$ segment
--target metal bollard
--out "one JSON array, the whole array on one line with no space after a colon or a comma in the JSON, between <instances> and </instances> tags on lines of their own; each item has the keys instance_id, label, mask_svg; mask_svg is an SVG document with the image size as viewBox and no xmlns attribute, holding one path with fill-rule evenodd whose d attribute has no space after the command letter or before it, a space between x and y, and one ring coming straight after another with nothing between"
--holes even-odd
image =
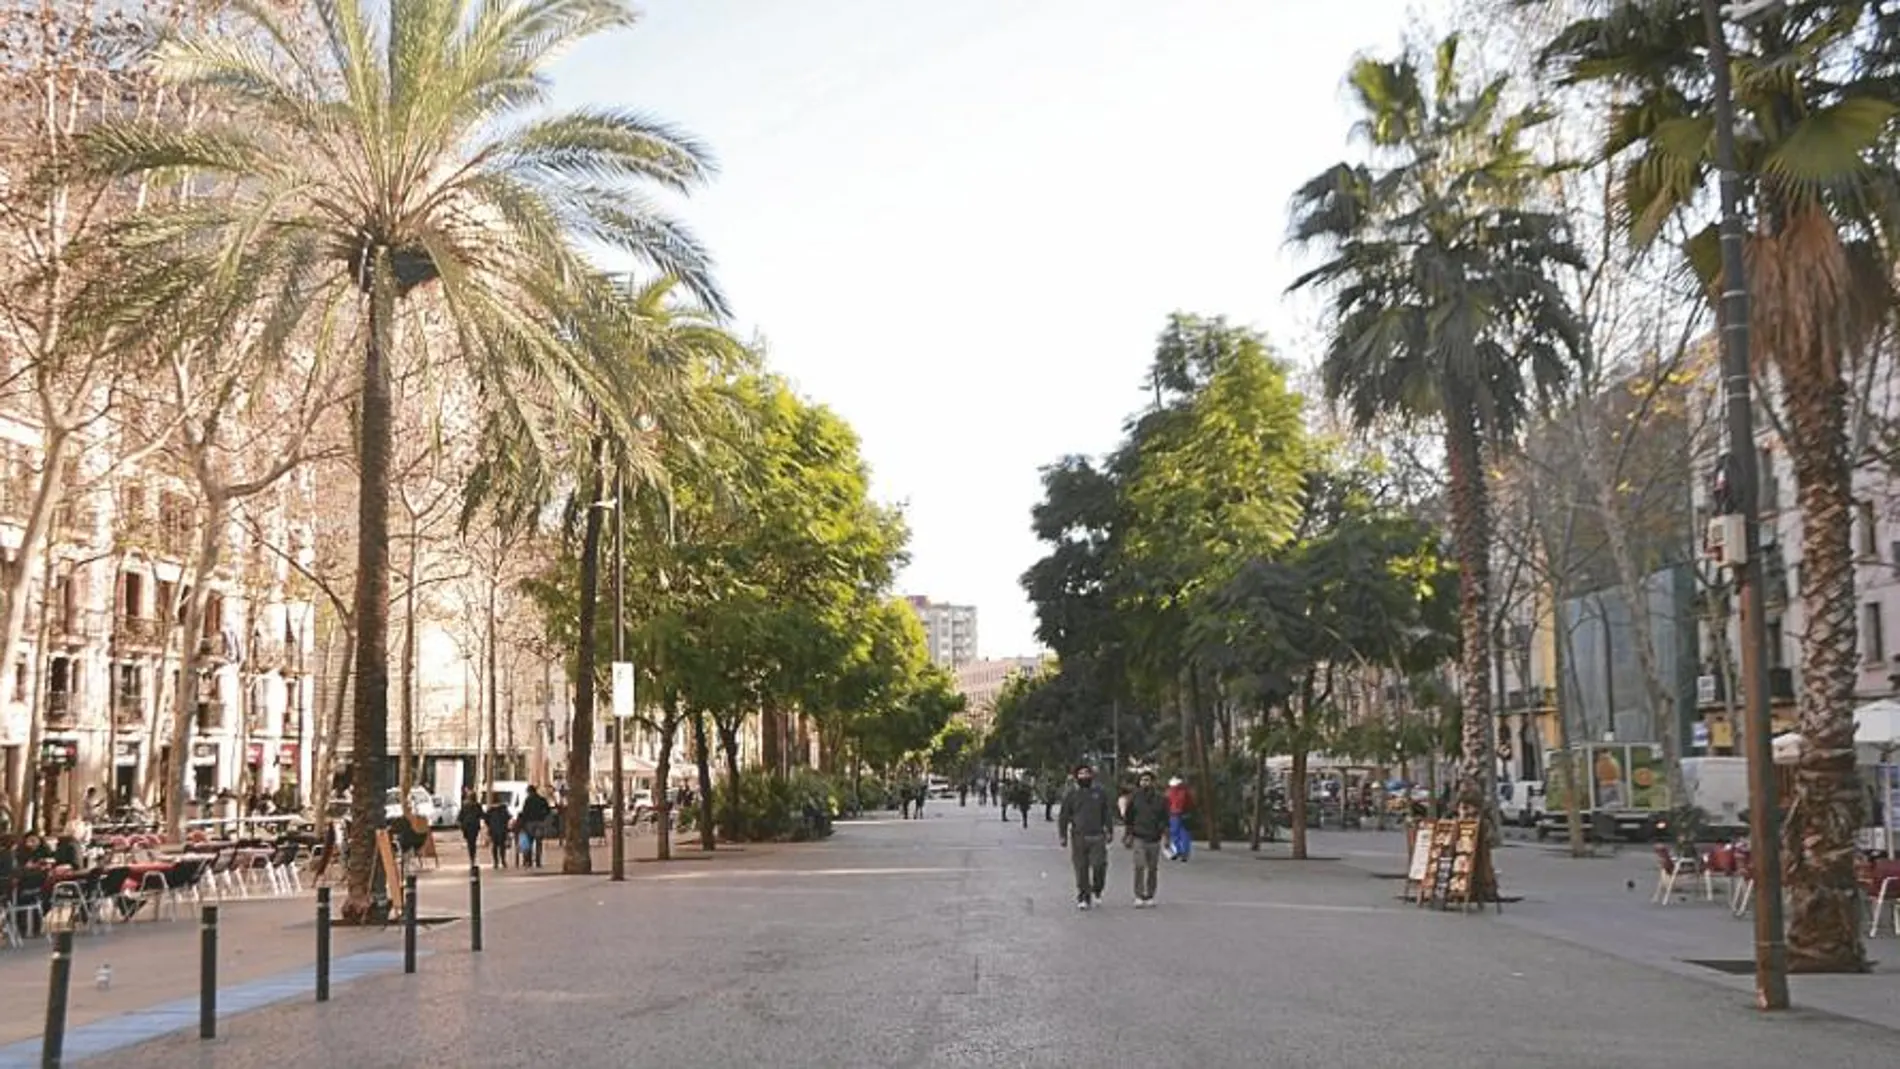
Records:
<instances>
[{"instance_id":1,"label":"metal bollard","mask_svg":"<svg viewBox=\"0 0 1900 1069\"><path fill-rule=\"evenodd\" d=\"M73 945L73 933L69 930L55 932L41 1060L42 1069L57 1069L62 1063Z\"/></svg>"},{"instance_id":2,"label":"metal bollard","mask_svg":"<svg viewBox=\"0 0 1900 1069\"><path fill-rule=\"evenodd\" d=\"M316 1002L326 1002L329 998L331 954L331 887L325 886L317 889L315 989Z\"/></svg>"},{"instance_id":3,"label":"metal bollard","mask_svg":"<svg viewBox=\"0 0 1900 1069\"><path fill-rule=\"evenodd\" d=\"M482 918L482 885L479 865L471 864L469 870L471 952L479 952L483 949Z\"/></svg>"},{"instance_id":4,"label":"metal bollard","mask_svg":"<svg viewBox=\"0 0 1900 1069\"><path fill-rule=\"evenodd\" d=\"M416 973L417 935L417 877L412 874L405 877L404 886L403 918L404 970L406 974Z\"/></svg>"},{"instance_id":5,"label":"metal bollard","mask_svg":"<svg viewBox=\"0 0 1900 1069\"><path fill-rule=\"evenodd\" d=\"M199 1033L201 1039L212 1039L216 1036L217 974L217 934L219 907L215 905L204 905L202 909L201 936L201 968Z\"/></svg>"}]
</instances>

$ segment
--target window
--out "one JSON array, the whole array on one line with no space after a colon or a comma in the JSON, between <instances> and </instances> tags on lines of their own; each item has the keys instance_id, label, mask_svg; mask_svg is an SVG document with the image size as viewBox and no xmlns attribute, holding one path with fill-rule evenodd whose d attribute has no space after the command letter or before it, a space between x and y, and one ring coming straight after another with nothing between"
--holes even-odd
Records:
<instances>
[{"instance_id":1,"label":"window","mask_svg":"<svg viewBox=\"0 0 1900 1069\"><path fill-rule=\"evenodd\" d=\"M1764 449L1760 452L1758 463L1758 512L1774 512L1779 510L1779 485L1772 450Z\"/></svg>"},{"instance_id":2,"label":"window","mask_svg":"<svg viewBox=\"0 0 1900 1069\"><path fill-rule=\"evenodd\" d=\"M128 571L120 573L117 608L120 615L129 618L143 618L143 577L137 573Z\"/></svg>"},{"instance_id":3,"label":"window","mask_svg":"<svg viewBox=\"0 0 1900 1069\"><path fill-rule=\"evenodd\" d=\"M1880 603L1870 602L1863 605L1861 627L1861 641L1865 663L1869 665L1880 663L1885 659L1882 611Z\"/></svg>"},{"instance_id":4,"label":"window","mask_svg":"<svg viewBox=\"0 0 1900 1069\"><path fill-rule=\"evenodd\" d=\"M22 657L16 664L13 685L13 701L22 702L27 698L28 668L26 659Z\"/></svg>"},{"instance_id":5,"label":"window","mask_svg":"<svg viewBox=\"0 0 1900 1069\"><path fill-rule=\"evenodd\" d=\"M1861 556L1871 558L1877 555L1877 525L1873 503L1866 501L1862 501L1855 504L1856 520L1857 553Z\"/></svg>"},{"instance_id":6,"label":"window","mask_svg":"<svg viewBox=\"0 0 1900 1069\"><path fill-rule=\"evenodd\" d=\"M1770 668L1785 668L1785 645L1783 625L1779 617L1768 621L1766 626L1769 663Z\"/></svg>"}]
</instances>

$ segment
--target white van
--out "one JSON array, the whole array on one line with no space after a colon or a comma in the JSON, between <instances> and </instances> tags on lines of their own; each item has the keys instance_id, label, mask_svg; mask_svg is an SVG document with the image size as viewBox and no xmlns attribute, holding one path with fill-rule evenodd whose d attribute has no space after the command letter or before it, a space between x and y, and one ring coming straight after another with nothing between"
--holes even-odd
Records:
<instances>
[{"instance_id":1,"label":"white van","mask_svg":"<svg viewBox=\"0 0 1900 1069\"><path fill-rule=\"evenodd\" d=\"M1740 757L1688 757L1681 760L1681 773L1686 803L1703 811L1704 834L1713 837L1737 837L1747 834L1747 821L1749 792L1747 760Z\"/></svg>"},{"instance_id":2,"label":"white van","mask_svg":"<svg viewBox=\"0 0 1900 1069\"><path fill-rule=\"evenodd\" d=\"M478 795L485 810L498 799L506 806L511 819L519 816L527 795L529 785L528 781L510 781L498 780L494 782L492 791L479 791Z\"/></svg>"}]
</instances>

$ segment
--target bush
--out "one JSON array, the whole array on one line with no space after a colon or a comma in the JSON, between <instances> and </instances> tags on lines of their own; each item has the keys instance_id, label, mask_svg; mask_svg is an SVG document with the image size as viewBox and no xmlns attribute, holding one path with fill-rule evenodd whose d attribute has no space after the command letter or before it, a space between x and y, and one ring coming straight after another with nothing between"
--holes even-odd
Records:
<instances>
[{"instance_id":1,"label":"bush","mask_svg":"<svg viewBox=\"0 0 1900 1069\"><path fill-rule=\"evenodd\" d=\"M715 790L715 811L725 839L740 842L802 841L829 836L838 804L831 781L811 770L798 770L789 777L779 777L755 769L741 772L735 795L728 795L725 786Z\"/></svg>"}]
</instances>

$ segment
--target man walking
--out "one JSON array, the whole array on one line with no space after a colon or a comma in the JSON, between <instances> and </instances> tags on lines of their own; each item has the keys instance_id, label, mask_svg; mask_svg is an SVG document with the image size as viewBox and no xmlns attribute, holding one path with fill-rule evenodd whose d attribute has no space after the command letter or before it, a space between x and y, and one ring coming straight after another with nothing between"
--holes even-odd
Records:
<instances>
[{"instance_id":1,"label":"man walking","mask_svg":"<svg viewBox=\"0 0 1900 1069\"><path fill-rule=\"evenodd\" d=\"M1192 838L1188 825L1188 816L1192 809L1193 798L1190 790L1181 777L1171 777L1166 795L1169 830L1169 841L1173 859L1184 862L1188 860L1192 844Z\"/></svg>"},{"instance_id":2,"label":"man walking","mask_svg":"<svg viewBox=\"0 0 1900 1069\"><path fill-rule=\"evenodd\" d=\"M1124 845L1133 850L1135 908L1151 908L1156 894L1162 836L1168 832L1169 816L1165 797L1155 788L1155 778L1153 772L1142 772L1136 790L1129 796L1124 816Z\"/></svg>"},{"instance_id":3,"label":"man walking","mask_svg":"<svg viewBox=\"0 0 1900 1069\"><path fill-rule=\"evenodd\" d=\"M1069 848L1076 882L1078 910L1086 910L1100 901L1106 880L1107 860L1106 845L1114 830L1115 806L1106 793L1094 783L1092 766L1084 762L1074 773L1075 787L1062 798L1058 820L1059 839L1062 845Z\"/></svg>"}]
</instances>

